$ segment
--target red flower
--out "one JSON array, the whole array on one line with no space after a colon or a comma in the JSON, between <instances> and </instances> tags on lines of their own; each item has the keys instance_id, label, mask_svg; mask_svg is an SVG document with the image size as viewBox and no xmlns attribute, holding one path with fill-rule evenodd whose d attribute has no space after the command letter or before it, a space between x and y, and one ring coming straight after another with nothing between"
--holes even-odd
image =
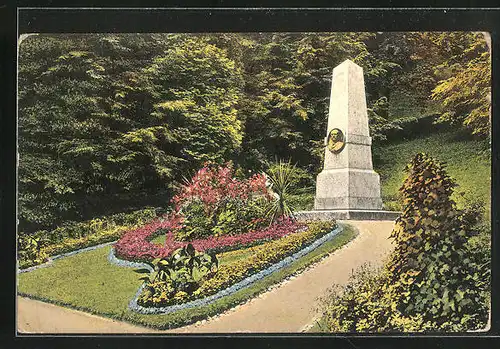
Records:
<instances>
[{"instance_id":1,"label":"red flower","mask_svg":"<svg viewBox=\"0 0 500 349\"><path fill-rule=\"evenodd\" d=\"M150 260L165 257L175 250L185 245L185 243L176 241L172 230L180 224L181 218L175 215L171 215L165 219L160 219L140 228L132 230L124 234L120 240L114 246L116 254L121 258L129 260ZM192 241L191 242L197 251L208 251L216 253L223 251L235 249L247 246L259 242L276 239L305 228L305 224L292 220L288 217L278 221L269 227L234 236L211 237ZM150 242L149 239L158 229L168 229L166 236L166 241L163 246Z\"/></svg>"},{"instance_id":2,"label":"red flower","mask_svg":"<svg viewBox=\"0 0 500 349\"><path fill-rule=\"evenodd\" d=\"M175 240L175 231L183 228L183 217L180 208L195 199L202 201L206 213L212 213L224 200L231 199L248 200L254 196L260 195L269 200L272 199L267 189L265 175L257 174L246 180L239 180L233 177L234 172L232 167L228 164L221 167L213 167L206 163L195 175L190 182L183 186L178 194L173 197L171 201L174 206L174 212L145 226L135 229L124 234L120 240L115 244L115 250L118 256L130 260L148 260L169 255L174 250L186 244ZM212 237L190 241L198 251L219 251L233 249L260 241L279 238L287 234L299 230L303 225L286 218L277 222L270 227L232 236ZM165 246L163 246L149 242L151 236L160 229L167 229ZM252 223L263 222L262 218L252 219Z\"/></svg>"}]
</instances>

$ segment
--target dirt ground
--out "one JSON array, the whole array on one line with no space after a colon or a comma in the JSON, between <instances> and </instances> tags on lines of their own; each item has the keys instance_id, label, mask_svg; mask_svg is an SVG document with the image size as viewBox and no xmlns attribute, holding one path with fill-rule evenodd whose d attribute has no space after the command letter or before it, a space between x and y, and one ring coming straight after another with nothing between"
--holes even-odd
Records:
<instances>
[{"instance_id":1,"label":"dirt ground","mask_svg":"<svg viewBox=\"0 0 500 349\"><path fill-rule=\"evenodd\" d=\"M367 262L376 265L380 264L383 258L391 248L389 237L394 223L390 221L348 221L360 231L359 236L342 248L312 267L297 276L286 281L271 290L248 302L211 319L176 329L164 331L158 331L117 321L54 305L21 297L18 297L18 333L230 333L235 332L270 333L299 332L303 331L313 324L318 315L316 309L319 297L323 296L333 283L343 284L347 282L352 270Z\"/></svg>"}]
</instances>

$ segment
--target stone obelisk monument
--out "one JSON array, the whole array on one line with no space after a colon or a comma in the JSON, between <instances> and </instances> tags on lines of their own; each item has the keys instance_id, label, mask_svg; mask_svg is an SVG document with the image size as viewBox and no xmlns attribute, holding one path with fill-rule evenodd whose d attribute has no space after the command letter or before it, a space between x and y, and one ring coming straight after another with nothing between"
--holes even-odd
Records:
<instances>
[{"instance_id":1,"label":"stone obelisk monument","mask_svg":"<svg viewBox=\"0 0 500 349\"><path fill-rule=\"evenodd\" d=\"M379 176L373 169L371 147L372 140L369 133L369 129L363 69L351 61L347 59L333 70L327 132L324 165L322 172L317 176L316 191L314 212L338 219L393 219L398 215L394 212L382 211L382 205Z\"/></svg>"}]
</instances>

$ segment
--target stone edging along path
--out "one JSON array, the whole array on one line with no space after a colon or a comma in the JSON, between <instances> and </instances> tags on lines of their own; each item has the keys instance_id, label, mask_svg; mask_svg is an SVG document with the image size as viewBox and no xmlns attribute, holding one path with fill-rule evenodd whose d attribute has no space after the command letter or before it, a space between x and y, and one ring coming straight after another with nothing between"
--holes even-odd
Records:
<instances>
[{"instance_id":1,"label":"stone edging along path","mask_svg":"<svg viewBox=\"0 0 500 349\"><path fill-rule=\"evenodd\" d=\"M244 279L225 289L220 291L213 295L181 304L177 304L165 307L144 307L138 304L137 301L145 286L145 282L140 286L134 297L129 304L129 309L142 314L167 314L182 310L210 304L221 298L231 295L240 290L250 286L257 281L289 265L293 262L306 255L326 242L330 240L343 231L343 226L338 223L336 228L301 250L291 255L263 270ZM119 259L114 254L114 249L112 248L107 260L114 264L121 266L139 268L146 268L152 272L152 267L145 263L131 262Z\"/></svg>"}]
</instances>

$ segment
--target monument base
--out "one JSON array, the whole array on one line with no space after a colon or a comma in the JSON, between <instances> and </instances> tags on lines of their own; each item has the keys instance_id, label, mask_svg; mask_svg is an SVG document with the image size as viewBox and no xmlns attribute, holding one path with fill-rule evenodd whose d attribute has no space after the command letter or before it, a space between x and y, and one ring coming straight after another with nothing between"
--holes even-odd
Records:
<instances>
[{"instance_id":1,"label":"monument base","mask_svg":"<svg viewBox=\"0 0 500 349\"><path fill-rule=\"evenodd\" d=\"M317 175L314 209L317 210L349 210L347 211L360 210L377 211L382 209L382 200L380 196L380 182L379 175L374 171L370 169L346 168L340 169L325 169Z\"/></svg>"},{"instance_id":2,"label":"monument base","mask_svg":"<svg viewBox=\"0 0 500 349\"><path fill-rule=\"evenodd\" d=\"M299 221L318 220L325 221L333 219L340 220L387 220L392 221L396 220L399 216L401 212L396 211L374 210L363 210L350 209L346 210L324 210L302 211L295 212L295 216Z\"/></svg>"}]
</instances>

